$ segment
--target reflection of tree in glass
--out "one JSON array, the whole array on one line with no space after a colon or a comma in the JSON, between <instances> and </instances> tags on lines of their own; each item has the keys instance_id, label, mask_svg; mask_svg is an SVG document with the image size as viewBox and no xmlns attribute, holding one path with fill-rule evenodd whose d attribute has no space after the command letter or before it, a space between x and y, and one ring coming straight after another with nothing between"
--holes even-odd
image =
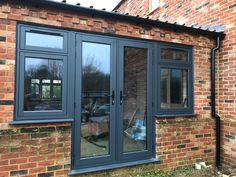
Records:
<instances>
[{"instance_id":1,"label":"reflection of tree in glass","mask_svg":"<svg viewBox=\"0 0 236 177\"><path fill-rule=\"evenodd\" d=\"M33 78L40 79L61 79L62 73L62 63L58 61L51 61L47 60L47 62L41 60L39 64L38 62L34 64L30 63L30 65L27 65L26 76Z\"/></svg>"},{"instance_id":2,"label":"reflection of tree in glass","mask_svg":"<svg viewBox=\"0 0 236 177\"><path fill-rule=\"evenodd\" d=\"M97 60L93 57L87 57L86 59L86 63L83 63L83 71L82 69L83 77L83 92L94 91L109 91L110 89L110 73L107 74L101 70L100 65L101 64L97 64Z\"/></svg>"}]
</instances>

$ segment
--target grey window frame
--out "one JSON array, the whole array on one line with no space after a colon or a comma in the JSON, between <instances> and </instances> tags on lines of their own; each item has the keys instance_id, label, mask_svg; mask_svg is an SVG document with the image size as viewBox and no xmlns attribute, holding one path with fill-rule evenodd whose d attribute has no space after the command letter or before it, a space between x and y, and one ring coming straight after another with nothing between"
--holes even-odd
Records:
<instances>
[{"instance_id":1,"label":"grey window frame","mask_svg":"<svg viewBox=\"0 0 236 177\"><path fill-rule=\"evenodd\" d=\"M68 51L68 33L64 31L58 30L51 28L47 28L43 27L35 26L34 27L25 25L19 25L21 26L20 29L20 49L30 50L43 51L48 52L52 52L67 53ZM63 38L63 47L62 49L56 48L47 47L31 46L26 45L26 34L27 32L31 32L40 34L44 34L58 36L62 36Z\"/></svg>"},{"instance_id":2,"label":"grey window frame","mask_svg":"<svg viewBox=\"0 0 236 177\"><path fill-rule=\"evenodd\" d=\"M194 72L193 47L191 46L187 46L179 44L164 44L166 43L160 43L156 44L156 54L155 56L157 57L155 65L157 69L155 75L156 75L155 82L155 86L156 90L155 95L156 100L155 103L155 113L157 117L166 117L174 117L180 115L189 115L194 114ZM188 72L187 85L187 90L188 100L187 98L188 107L186 108L164 108L166 109L161 108L161 70L162 68L169 69L180 69L187 70ZM167 47L172 49L176 49L183 50L187 52L188 52L188 59L187 61L175 60L165 59L161 59L161 49Z\"/></svg>"},{"instance_id":3,"label":"grey window frame","mask_svg":"<svg viewBox=\"0 0 236 177\"><path fill-rule=\"evenodd\" d=\"M54 29L28 25L22 24L17 24L17 48L16 52L17 52L16 66L15 79L16 77L15 86L15 96L14 119L13 124L36 123L49 122L72 121L73 115L73 93L69 92L74 85L74 82L69 78L73 76L73 61L68 59L72 55L66 52L68 47L67 44L68 37L65 37L64 43L66 44L66 50L63 49L63 51L51 50L51 48L45 49L41 47L35 47L29 46L31 47L25 45L25 32L34 29L39 29L49 33L53 30L53 33L58 33L66 35L67 33L60 30L56 30ZM62 96L62 110L24 111L24 85L25 59L26 57L31 58L36 58L60 60L63 62L63 67Z\"/></svg>"}]
</instances>

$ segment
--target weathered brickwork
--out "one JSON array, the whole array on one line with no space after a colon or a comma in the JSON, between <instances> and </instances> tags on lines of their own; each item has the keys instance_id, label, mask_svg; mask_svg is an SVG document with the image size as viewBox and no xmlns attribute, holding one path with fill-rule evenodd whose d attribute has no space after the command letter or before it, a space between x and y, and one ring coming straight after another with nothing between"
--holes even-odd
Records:
<instances>
[{"instance_id":1,"label":"weathered brickwork","mask_svg":"<svg viewBox=\"0 0 236 177\"><path fill-rule=\"evenodd\" d=\"M4 129L0 130L0 177L15 176L23 176L27 177L36 176L54 176L67 175L70 168L71 140L71 128L70 124L65 124L55 125L52 124L40 126L41 125L33 126L21 126L13 127L9 129Z\"/></svg>"},{"instance_id":2,"label":"weathered brickwork","mask_svg":"<svg viewBox=\"0 0 236 177\"><path fill-rule=\"evenodd\" d=\"M157 121L157 127L156 131L157 137L157 158L161 160L161 164L138 167L141 169L152 170L156 168L166 169L193 163L197 161L206 161L213 164L214 160L214 146L215 142L214 127L214 123L210 116L210 50L214 45L214 40L205 36L169 30L156 27L146 29L138 24L131 23L108 19L83 14L54 9L53 8L28 5L19 5L14 2L14 4L1 4L0 9L0 34L5 40L0 41L0 128L0 176L67 176L70 167L71 141L71 125L68 123L25 125L17 126L8 125L13 120L14 100L14 81L15 75L16 27L18 21L23 22L30 22L36 24L47 25L53 27L84 31L99 32L97 33L146 39L190 45L194 47L194 89L195 113L198 115L194 118L176 118L172 120L164 119ZM124 169L98 173L95 175L99 176L118 175L122 176L129 173L136 173L137 168L126 168ZM161 37L160 33L165 33L165 37ZM225 137L231 140L232 142L234 138Z\"/></svg>"},{"instance_id":3,"label":"weathered brickwork","mask_svg":"<svg viewBox=\"0 0 236 177\"><path fill-rule=\"evenodd\" d=\"M224 121L222 126L222 130L223 134L222 137L223 141L222 148L225 153L224 153L223 157L222 157L226 165L230 165L231 166L236 167L235 159L236 147L236 122L228 121Z\"/></svg>"},{"instance_id":4,"label":"weathered brickwork","mask_svg":"<svg viewBox=\"0 0 236 177\"><path fill-rule=\"evenodd\" d=\"M162 21L168 21L172 23L176 22L182 24L208 27L210 26L215 27L219 26L223 27L226 35L225 39L222 42L222 47L219 53L219 59L217 59L217 107L217 111L223 121L224 129L231 129L231 134L236 135L236 126L232 127L226 125L235 125L236 119L236 56L235 49L236 51L235 42L236 38L235 34L236 30L236 1L218 0L190 1L192 0L182 1L160 0L160 6L150 14L148 10L148 4L149 0L136 1L134 0L124 0L123 4L117 9L119 12L124 13L128 12L133 15L148 16L149 18L158 19ZM224 142L222 149L222 158L226 164L236 162L236 152L229 149L234 149L236 141L235 139L231 139L231 141ZM222 140L225 140L225 131L223 130ZM229 148L225 148L225 143ZM140 7L138 8L131 8L133 7Z\"/></svg>"},{"instance_id":5,"label":"weathered brickwork","mask_svg":"<svg viewBox=\"0 0 236 177\"><path fill-rule=\"evenodd\" d=\"M134 15L134 16L138 15L142 17L145 17L149 15L149 0L141 0L137 1L133 0L123 0L123 2L113 10L116 10L117 12L124 13L129 13L129 15Z\"/></svg>"},{"instance_id":6,"label":"weathered brickwork","mask_svg":"<svg viewBox=\"0 0 236 177\"><path fill-rule=\"evenodd\" d=\"M164 162L163 163L164 168L173 168L181 166L185 166L197 162L207 161L208 163L213 164L215 155L215 145L214 141L215 137L214 127L214 123L211 119L207 119L201 120L190 118L189 119L183 118L184 119L172 120L168 120L162 119L157 122L157 153L157 157Z\"/></svg>"}]
</instances>

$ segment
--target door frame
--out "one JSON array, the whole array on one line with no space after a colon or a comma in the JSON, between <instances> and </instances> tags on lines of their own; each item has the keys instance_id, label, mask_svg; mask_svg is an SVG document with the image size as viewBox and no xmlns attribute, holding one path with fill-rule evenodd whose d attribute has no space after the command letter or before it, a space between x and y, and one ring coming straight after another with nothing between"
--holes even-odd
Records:
<instances>
[{"instance_id":1,"label":"door frame","mask_svg":"<svg viewBox=\"0 0 236 177\"><path fill-rule=\"evenodd\" d=\"M72 154L73 154L74 163L73 166L81 168L88 167L88 163L90 167L97 166L97 164L105 164L111 162L115 160L115 139L113 138L115 135L115 118L116 112L115 108L116 104L112 105L110 97L110 109L111 110L110 117L109 134L110 132L109 139L109 155L98 156L94 157L89 157L81 159L80 156L81 149L80 143L81 145L81 109L82 87L82 60L82 43L85 42L97 43L102 44L106 44L111 46L110 51L110 69L111 73L110 80L110 94L116 87L116 70L115 68L116 64L116 60L112 60L116 55L116 44L114 39L101 36L97 36L93 35L76 33L76 56L75 67L76 65L75 74L75 102L76 104L75 109L75 113L73 131L73 137L72 142L74 149Z\"/></svg>"},{"instance_id":2,"label":"door frame","mask_svg":"<svg viewBox=\"0 0 236 177\"><path fill-rule=\"evenodd\" d=\"M118 63L119 70L118 68L119 73L118 78L119 76L118 85L119 89L118 96L119 98L123 96L119 94L121 90L124 94L124 59L125 61L124 54L124 47L141 48L146 48L147 50L147 67L146 65L147 73L146 78L147 83L146 88L147 95L146 96L147 105L146 120L147 118L146 127L146 131L147 149L143 151L140 151L123 153L123 103L122 105L118 104L118 130L117 132L118 140L117 142L119 146L117 153L118 153L118 159L121 161L141 160L145 159L152 158L154 153L155 147L153 146L154 144L154 136L153 134L154 126L152 106L152 88L153 90L152 81L153 80L152 75L153 51L153 44L149 42L144 41L146 42L136 40L132 40L120 39L122 40L118 40L118 59L119 65Z\"/></svg>"},{"instance_id":3,"label":"door frame","mask_svg":"<svg viewBox=\"0 0 236 177\"><path fill-rule=\"evenodd\" d=\"M128 166L133 163L137 164L140 160L140 164L152 162L155 155L155 122L153 116L153 99L152 95L153 87L153 79L152 75L153 61L153 55L154 43L146 41L114 37L103 35L83 33L79 33L74 33L75 41L75 85L75 111L73 127L72 132L72 152L71 156L72 162L72 170L89 171L94 171L95 168L99 170L101 168L105 166L120 166L117 164L124 164L124 166ZM80 126L81 104L81 97L82 89L81 84L82 72L81 74L82 66L82 41L91 42L91 43L110 44L111 46L111 77L116 78L114 79L111 78L111 85L110 92L115 91L115 104L111 106L110 123L110 129L111 133L109 138L110 138L110 155L100 156L100 157L80 159L80 142L81 130ZM123 65L122 51L124 52L123 46L136 47L148 49L147 68L147 138L147 150L138 152L127 153L123 154L121 146L116 145L123 145L122 140L120 137L123 128L122 126L123 124L121 114L122 109L120 105L120 91L123 86L121 82L123 76L122 63ZM111 104L111 98L109 103Z\"/></svg>"}]
</instances>

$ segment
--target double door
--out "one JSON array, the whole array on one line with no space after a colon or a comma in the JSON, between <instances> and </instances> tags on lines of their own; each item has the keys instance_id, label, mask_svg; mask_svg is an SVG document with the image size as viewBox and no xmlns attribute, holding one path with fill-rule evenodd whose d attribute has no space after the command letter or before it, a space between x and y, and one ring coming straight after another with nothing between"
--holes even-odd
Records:
<instances>
[{"instance_id":1,"label":"double door","mask_svg":"<svg viewBox=\"0 0 236 177\"><path fill-rule=\"evenodd\" d=\"M78 34L76 37L76 77L75 98L76 102L75 117L73 133L73 169L81 169L123 163L133 161L148 159L152 157L154 152L153 145L154 134L153 130L152 105L151 95L152 91L152 76L151 72L152 64L152 46L150 43L131 40L127 40L109 37L105 37L94 35L82 35Z\"/></svg>"}]
</instances>

